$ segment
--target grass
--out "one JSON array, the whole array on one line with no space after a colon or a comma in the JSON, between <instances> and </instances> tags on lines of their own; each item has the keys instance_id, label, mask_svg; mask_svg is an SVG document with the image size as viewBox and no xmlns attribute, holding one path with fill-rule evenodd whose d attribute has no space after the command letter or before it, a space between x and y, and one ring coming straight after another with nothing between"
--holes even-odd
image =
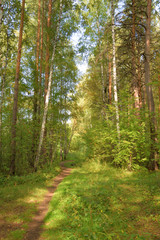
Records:
<instances>
[{"instance_id":1,"label":"grass","mask_svg":"<svg viewBox=\"0 0 160 240\"><path fill-rule=\"evenodd\" d=\"M42 200L47 190L47 187L51 185L53 177L59 173L61 168L54 168L45 170L26 176L18 176L6 178L2 177L0 179L0 238L2 240L22 240L28 226L28 224L31 220L36 211L38 203Z\"/></svg>"},{"instance_id":2,"label":"grass","mask_svg":"<svg viewBox=\"0 0 160 240\"><path fill-rule=\"evenodd\" d=\"M79 151L75 152L69 152L67 156L67 157L66 161L67 160L65 164L65 167L72 167L70 168L77 167L81 167L83 164L85 160L85 154L81 152L77 152Z\"/></svg>"},{"instance_id":3,"label":"grass","mask_svg":"<svg viewBox=\"0 0 160 240\"><path fill-rule=\"evenodd\" d=\"M50 204L49 211L45 219L44 231L40 239L49 240L108 240L116 240L120 239L125 240L131 240L135 239L142 240L160 239L160 172L150 173L144 170L137 172L129 172L124 170L116 169L104 164L96 163L86 163L80 168L75 169L71 175L64 179L62 183L59 186Z\"/></svg>"}]
</instances>

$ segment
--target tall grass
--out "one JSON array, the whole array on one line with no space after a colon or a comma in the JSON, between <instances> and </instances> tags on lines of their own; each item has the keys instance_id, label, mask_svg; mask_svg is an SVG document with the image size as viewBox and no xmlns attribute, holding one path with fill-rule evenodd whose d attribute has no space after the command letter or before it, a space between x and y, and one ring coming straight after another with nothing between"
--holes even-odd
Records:
<instances>
[{"instance_id":1,"label":"tall grass","mask_svg":"<svg viewBox=\"0 0 160 240\"><path fill-rule=\"evenodd\" d=\"M102 240L106 239L110 240L123 239L121 240L138 239L142 239L146 240L155 239L160 239L160 181L160 173L149 173L144 170L132 173L124 170L116 169L105 164L101 164L97 162L85 163L82 168L78 168L60 184L50 204L49 211L45 219L44 232L40 239L51 240Z\"/></svg>"}]
</instances>

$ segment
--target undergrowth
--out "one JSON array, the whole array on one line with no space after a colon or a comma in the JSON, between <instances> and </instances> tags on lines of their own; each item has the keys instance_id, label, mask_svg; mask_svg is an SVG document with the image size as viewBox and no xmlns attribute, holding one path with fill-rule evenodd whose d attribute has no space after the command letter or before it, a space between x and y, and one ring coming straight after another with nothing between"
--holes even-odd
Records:
<instances>
[{"instance_id":1,"label":"undergrowth","mask_svg":"<svg viewBox=\"0 0 160 240\"><path fill-rule=\"evenodd\" d=\"M59 186L50 204L49 211L45 219L44 232L40 239L51 240L108 240L116 240L120 239L124 240L141 239L147 240L156 239L160 239L160 190L159 188L160 172L150 173L148 171L140 170L136 172L131 172L124 170L116 169L107 165L94 162L95 163L86 163L80 168L75 169L71 175L64 179L64 180Z\"/></svg>"}]
</instances>

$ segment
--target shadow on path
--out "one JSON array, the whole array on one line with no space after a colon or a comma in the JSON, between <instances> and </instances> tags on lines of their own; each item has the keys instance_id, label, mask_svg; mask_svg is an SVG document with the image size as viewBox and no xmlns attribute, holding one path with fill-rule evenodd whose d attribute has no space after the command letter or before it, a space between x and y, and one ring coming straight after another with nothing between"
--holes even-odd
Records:
<instances>
[{"instance_id":1,"label":"shadow on path","mask_svg":"<svg viewBox=\"0 0 160 240\"><path fill-rule=\"evenodd\" d=\"M40 204L37 211L36 215L33 218L23 239L26 240L38 240L42 231L42 229L41 227L44 221L45 215L46 215L48 211L48 207L49 203L51 200L54 193L58 186L66 176L70 175L72 169L63 167L63 163L62 165L62 171L58 176L54 178L54 182L52 186L48 188L48 191L44 198L44 199Z\"/></svg>"}]
</instances>

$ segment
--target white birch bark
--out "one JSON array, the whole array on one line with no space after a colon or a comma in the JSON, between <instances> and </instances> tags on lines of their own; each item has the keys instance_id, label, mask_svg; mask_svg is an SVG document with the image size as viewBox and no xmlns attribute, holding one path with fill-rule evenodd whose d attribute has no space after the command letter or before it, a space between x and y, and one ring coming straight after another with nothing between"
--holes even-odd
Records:
<instances>
[{"instance_id":1,"label":"white birch bark","mask_svg":"<svg viewBox=\"0 0 160 240\"><path fill-rule=\"evenodd\" d=\"M45 101L45 105L44 110L42 123L40 135L38 148L36 157L34 165L35 170L37 170L37 167L39 163L40 154L42 146L44 135L45 127L46 123L46 119L48 111L49 101L51 89L52 80L53 72L53 66L55 55L56 46L59 33L61 19L62 11L62 0L60 0L60 6L59 21L57 26L55 39L53 49L51 61L50 71L48 84L48 88Z\"/></svg>"},{"instance_id":2,"label":"white birch bark","mask_svg":"<svg viewBox=\"0 0 160 240\"><path fill-rule=\"evenodd\" d=\"M120 140L120 134L119 117L118 101L117 86L117 81L116 64L116 55L115 38L115 24L114 11L113 0L111 2L112 19L112 33L113 49L113 83L114 97L114 101L116 112L116 119L117 131L118 137Z\"/></svg>"}]
</instances>

